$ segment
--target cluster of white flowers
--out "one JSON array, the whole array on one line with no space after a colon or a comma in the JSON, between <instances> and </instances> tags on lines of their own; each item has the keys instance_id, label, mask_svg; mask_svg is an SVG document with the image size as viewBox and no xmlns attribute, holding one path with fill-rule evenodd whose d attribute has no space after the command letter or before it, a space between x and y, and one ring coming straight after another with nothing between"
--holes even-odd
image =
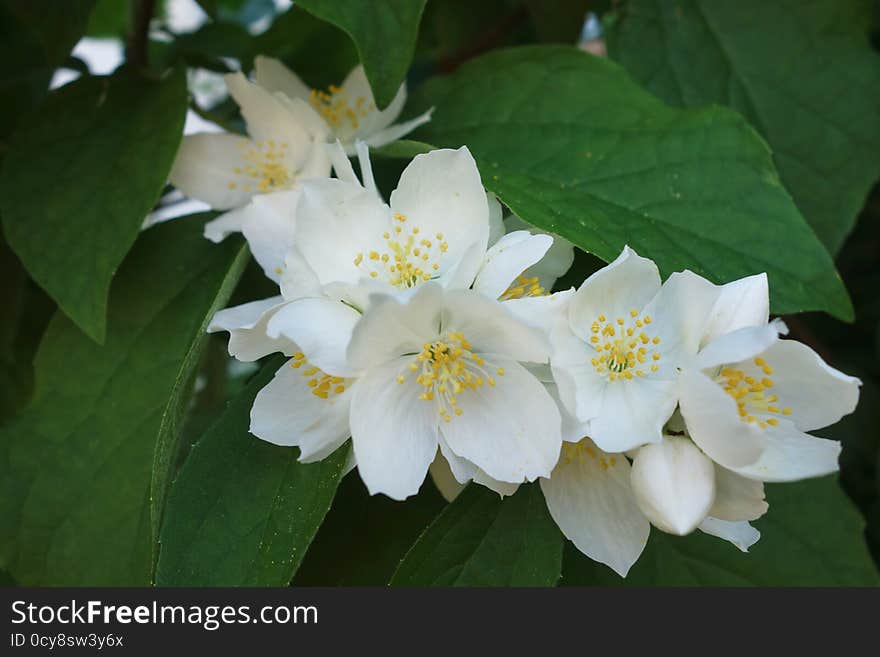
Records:
<instances>
[{"instance_id":1,"label":"cluster of white flowers","mask_svg":"<svg viewBox=\"0 0 880 657\"><path fill-rule=\"evenodd\" d=\"M251 139L203 134L186 139L171 179L186 192L228 212L210 224L206 232L213 240L240 229L267 275L279 284L280 295L218 312L208 330L230 332L229 353L246 362L282 351L289 359L257 397L251 413L251 433L265 441L299 448L304 463L324 459L351 438L350 468L356 468L370 492L401 500L417 493L429 472L449 500L470 480L507 496L523 483L539 480L550 513L566 536L584 553L625 575L645 547L651 525L677 535L699 530L726 539L744 551L760 536L749 523L767 512L762 483L814 477L837 470L838 443L804 433L834 423L856 407L860 382L830 367L806 345L784 338L785 324L769 320L768 284L763 274L718 286L687 270L662 281L656 264L628 248L575 289L548 293L573 262L573 246L511 217L503 221L501 205L484 188L468 148L436 150L413 158L386 204L374 184L367 147L397 139L430 116L393 126L406 96L403 87L390 107L379 113L360 67L328 94L312 91L274 60L258 59L255 85L239 74L228 79L231 94L240 103ZM358 155L360 181L346 154Z\"/></svg>"}]
</instances>

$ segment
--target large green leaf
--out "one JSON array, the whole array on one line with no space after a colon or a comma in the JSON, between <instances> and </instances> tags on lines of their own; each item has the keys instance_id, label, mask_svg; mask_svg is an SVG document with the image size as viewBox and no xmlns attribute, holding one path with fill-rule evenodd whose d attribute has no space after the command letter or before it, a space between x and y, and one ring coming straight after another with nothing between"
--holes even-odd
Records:
<instances>
[{"instance_id":1,"label":"large green leaf","mask_svg":"<svg viewBox=\"0 0 880 657\"><path fill-rule=\"evenodd\" d=\"M645 552L624 580L605 567L592 561L569 546L566 551L562 585L641 586L873 586L880 584L880 578L868 554L862 534L864 522L840 489L834 476L796 483L766 485L770 511L754 524L763 534L747 555L725 541L697 532L687 537L672 537L654 529Z\"/></svg>"},{"instance_id":2,"label":"large green leaf","mask_svg":"<svg viewBox=\"0 0 880 657\"><path fill-rule=\"evenodd\" d=\"M157 585L198 586L285 585L289 583L330 507L343 470L349 448L347 444L322 461L311 464L298 463L298 449L276 446L260 440L249 433L250 412L255 396L272 378L279 365L277 358L266 366L230 404L223 415L193 448L171 490L163 529L156 581Z\"/></svg>"},{"instance_id":3,"label":"large green leaf","mask_svg":"<svg viewBox=\"0 0 880 657\"><path fill-rule=\"evenodd\" d=\"M85 77L54 92L36 112L22 121L7 152L0 181L0 204L7 240L33 278L56 300L63 310L91 337L102 343L105 333L107 295L111 279L137 236L142 223L163 188L181 136L187 101L185 73L181 68L161 82L151 82L131 72L121 71L110 77Z\"/></svg>"},{"instance_id":4,"label":"large green leaf","mask_svg":"<svg viewBox=\"0 0 880 657\"><path fill-rule=\"evenodd\" d=\"M66 0L60 3L55 0L7 0L7 4L11 11L15 13L19 20L37 34L42 44L47 64L52 67L60 65L86 30L90 16L95 4L95 0Z\"/></svg>"},{"instance_id":5,"label":"large green leaf","mask_svg":"<svg viewBox=\"0 0 880 657\"><path fill-rule=\"evenodd\" d=\"M722 2L715 0L629 0L608 35L610 53L651 91L670 103L686 107L722 103L740 111L769 142L782 180L810 224L831 252L835 254L852 227L870 188L880 175L880 57L868 40L872 0L745 0Z\"/></svg>"},{"instance_id":6,"label":"large green leaf","mask_svg":"<svg viewBox=\"0 0 880 657\"><path fill-rule=\"evenodd\" d=\"M420 21L426 0L382 0L378 2L364 2L360 0L298 0L297 5L318 17L339 27L349 35L356 46L375 97L377 106L384 108L391 102L405 78L413 56Z\"/></svg>"},{"instance_id":7,"label":"large green leaf","mask_svg":"<svg viewBox=\"0 0 880 657\"><path fill-rule=\"evenodd\" d=\"M36 383L33 401L0 434L0 562L23 585L141 585L149 582L151 567L151 473L158 434L166 413L186 402L174 399L189 392L178 383L191 377L194 351L203 340L206 320L226 301L248 257L245 247L236 239L217 247L202 238L203 222L189 216L146 231L124 263L111 291L106 345L98 347L59 312L51 322L35 359Z\"/></svg>"},{"instance_id":8,"label":"large green leaf","mask_svg":"<svg viewBox=\"0 0 880 657\"><path fill-rule=\"evenodd\" d=\"M481 486L470 485L437 518L426 530L406 555L392 579L391 585L403 586L553 586L559 578L562 564L563 538L547 510L542 493L537 485L524 486L513 496L503 500L495 493Z\"/></svg>"},{"instance_id":9,"label":"large green leaf","mask_svg":"<svg viewBox=\"0 0 880 657\"><path fill-rule=\"evenodd\" d=\"M468 63L451 76L428 82L414 101L415 107L437 106L432 121L421 128L415 138L440 146L468 145L478 160L484 184L526 221L563 236L607 261L615 258L626 243L657 262L664 274L687 267L719 283L765 270L770 277L773 308L778 314L820 308L842 318L852 318L852 307L833 262L778 180L767 145L739 115L725 108L683 110L670 108L637 86L617 64L573 49L559 46L534 46L494 52Z\"/></svg>"}]
</instances>

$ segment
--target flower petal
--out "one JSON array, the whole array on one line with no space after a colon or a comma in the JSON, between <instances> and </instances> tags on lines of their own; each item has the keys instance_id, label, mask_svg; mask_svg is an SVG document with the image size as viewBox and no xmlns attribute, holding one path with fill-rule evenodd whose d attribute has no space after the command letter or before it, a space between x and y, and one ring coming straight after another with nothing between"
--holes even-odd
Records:
<instances>
[{"instance_id":1,"label":"flower petal","mask_svg":"<svg viewBox=\"0 0 880 657\"><path fill-rule=\"evenodd\" d=\"M838 458L842 447L838 441L820 438L801 432L791 423L782 419L776 427L768 426L762 434L764 449L757 461L740 468L731 468L740 475L766 482L794 481L829 474L838 470Z\"/></svg>"},{"instance_id":2,"label":"flower petal","mask_svg":"<svg viewBox=\"0 0 880 657\"><path fill-rule=\"evenodd\" d=\"M298 98L308 102L312 90L290 69L277 59L259 55L254 59L255 73L255 79L258 85L270 92L281 92L291 99Z\"/></svg>"},{"instance_id":3,"label":"flower petal","mask_svg":"<svg viewBox=\"0 0 880 657\"><path fill-rule=\"evenodd\" d=\"M394 499L402 500L418 492L438 449L437 412L434 405L418 398L422 391L421 386L397 384L396 378L406 366L408 359L399 359L372 369L358 382L353 394L350 420L353 445L360 475L371 494L383 493Z\"/></svg>"},{"instance_id":4,"label":"flower petal","mask_svg":"<svg viewBox=\"0 0 880 657\"><path fill-rule=\"evenodd\" d=\"M573 296L569 308L569 321L572 332L579 336L587 336L591 326L598 316L603 314L609 317L627 317L631 309L641 310L660 290L661 282L658 268L653 261L641 257L627 246L616 260L588 277Z\"/></svg>"},{"instance_id":5,"label":"flower petal","mask_svg":"<svg viewBox=\"0 0 880 657\"><path fill-rule=\"evenodd\" d=\"M524 275L529 276L537 276L542 287L548 291L552 289L557 280L570 269L574 261L574 245L569 241L555 234L543 231L529 224L516 215L511 215L504 220L507 232L526 229L534 234L547 234L553 238L553 244L541 260L527 270Z\"/></svg>"},{"instance_id":6,"label":"flower petal","mask_svg":"<svg viewBox=\"0 0 880 657\"><path fill-rule=\"evenodd\" d=\"M186 195L192 198L203 201L215 209L224 210L238 207L245 204L253 195L241 184L241 175L234 170L242 164L243 144L250 144L249 140L240 136L227 133L201 133L185 136L182 141L168 180Z\"/></svg>"},{"instance_id":7,"label":"flower petal","mask_svg":"<svg viewBox=\"0 0 880 657\"><path fill-rule=\"evenodd\" d=\"M623 452L647 443L659 443L662 438L662 428L675 409L677 398L677 387L675 381L635 377L631 379L607 382L602 393L598 414L590 420L590 436L602 449L612 452Z\"/></svg>"},{"instance_id":8,"label":"flower petal","mask_svg":"<svg viewBox=\"0 0 880 657\"><path fill-rule=\"evenodd\" d=\"M285 102L269 91L251 82L240 72L223 76L230 94L241 109L241 113L247 124L248 132L254 140L260 142L272 140L287 143L290 151L302 160L314 144L315 136L310 130L316 128L315 124L307 120L309 115L302 108L302 101L289 99ZM306 104L306 109L311 110Z\"/></svg>"},{"instance_id":9,"label":"flower petal","mask_svg":"<svg viewBox=\"0 0 880 657\"><path fill-rule=\"evenodd\" d=\"M705 346L700 352L694 364L698 369L709 369L750 359L760 354L776 342L780 334L787 334L787 328L783 322L777 319L769 324L756 327L745 327L724 335Z\"/></svg>"},{"instance_id":10,"label":"flower petal","mask_svg":"<svg viewBox=\"0 0 880 657\"><path fill-rule=\"evenodd\" d=\"M320 296L322 287L317 275L294 244L287 252L283 269L280 279L281 292L285 299L292 300L309 296Z\"/></svg>"},{"instance_id":11,"label":"flower petal","mask_svg":"<svg viewBox=\"0 0 880 657\"><path fill-rule=\"evenodd\" d=\"M715 501L709 515L720 520L731 521L747 521L759 519L768 509L768 505L765 500L764 487L762 482L757 481L743 477L731 471L716 465L715 470L715 484L716 488Z\"/></svg>"},{"instance_id":12,"label":"flower petal","mask_svg":"<svg viewBox=\"0 0 880 657\"><path fill-rule=\"evenodd\" d=\"M446 251L439 256L438 263L442 272L459 263L466 251L475 245L485 253L489 234L489 211L487 199L475 161L466 146L456 150L440 149L416 156L402 173L397 189L391 195L390 203L392 210L405 216L410 227L416 227L430 239L439 239L447 244ZM435 238L438 233L443 238Z\"/></svg>"},{"instance_id":13,"label":"flower petal","mask_svg":"<svg viewBox=\"0 0 880 657\"><path fill-rule=\"evenodd\" d=\"M219 243L229 235L233 233L241 232L245 214L246 205L228 211L209 221L205 224L203 233L205 238L215 243Z\"/></svg>"},{"instance_id":14,"label":"flower petal","mask_svg":"<svg viewBox=\"0 0 880 657\"><path fill-rule=\"evenodd\" d=\"M484 486L504 497L513 495L519 489L519 484L499 481L490 477L482 470L470 462L456 455L446 443L441 434L439 438L440 448L438 458L442 460L455 482L462 488L470 481ZM434 463L438 463L436 458Z\"/></svg>"},{"instance_id":15,"label":"flower petal","mask_svg":"<svg viewBox=\"0 0 880 657\"><path fill-rule=\"evenodd\" d=\"M623 578L644 550L650 531L650 524L638 508L630 486L630 465L624 456L613 456L602 452L585 441L588 452L582 445L575 448L583 451L564 454L549 479L541 479L540 483L550 513L562 532L583 553L594 560L606 564Z\"/></svg>"},{"instance_id":16,"label":"flower petal","mask_svg":"<svg viewBox=\"0 0 880 657\"><path fill-rule=\"evenodd\" d=\"M300 462L310 462L322 459L336 450L349 437L348 414L352 391L350 387L342 394L323 399L313 394L313 390L308 384L310 377L303 375L303 369L291 367L296 361L290 360L280 368L271 382L261 389L254 401L251 413L250 433L268 442L283 446L296 446L300 448Z\"/></svg>"},{"instance_id":17,"label":"flower petal","mask_svg":"<svg viewBox=\"0 0 880 657\"><path fill-rule=\"evenodd\" d=\"M752 527L748 522L744 521L731 522L711 517L707 517L699 527L702 532L721 538L730 542L740 550L745 552L760 539L760 532Z\"/></svg>"},{"instance_id":18,"label":"flower petal","mask_svg":"<svg viewBox=\"0 0 880 657\"><path fill-rule=\"evenodd\" d=\"M400 139L420 126L430 121L435 108L432 108L412 119L397 124L391 125L375 132L371 135L364 134L365 143L372 148L379 148Z\"/></svg>"},{"instance_id":19,"label":"flower petal","mask_svg":"<svg viewBox=\"0 0 880 657\"><path fill-rule=\"evenodd\" d=\"M272 337L284 337L298 345L311 363L330 375L347 377L357 375L358 371L349 365L346 358L346 351L351 338L353 329L361 317L360 313L341 302L325 298L303 298L288 303L274 315L268 324L268 334Z\"/></svg>"},{"instance_id":20,"label":"flower petal","mask_svg":"<svg viewBox=\"0 0 880 657\"><path fill-rule=\"evenodd\" d=\"M280 282L286 255L293 243L294 238L296 210L300 194L299 190L290 190L255 196L242 211L241 230L255 259L259 263L267 277L276 282Z\"/></svg>"},{"instance_id":21,"label":"flower petal","mask_svg":"<svg viewBox=\"0 0 880 657\"><path fill-rule=\"evenodd\" d=\"M556 404L542 384L520 364L512 360L497 359L491 363L491 368L503 368L503 375L498 375L496 386L486 385L462 392L457 398L460 415L453 415L450 421L441 423L440 430L445 441L455 454L469 461L484 471L491 478L505 482L518 483L549 475L557 461L561 444L561 418Z\"/></svg>"},{"instance_id":22,"label":"flower petal","mask_svg":"<svg viewBox=\"0 0 880 657\"><path fill-rule=\"evenodd\" d=\"M494 300L500 297L523 272L542 258L552 244L552 238L547 235L533 235L525 231L517 231L506 235L487 250L482 267L473 284L473 289Z\"/></svg>"},{"instance_id":23,"label":"flower petal","mask_svg":"<svg viewBox=\"0 0 880 657\"><path fill-rule=\"evenodd\" d=\"M505 235L506 229L503 217L503 213L501 205L494 193L490 192L486 192L487 200L489 211L489 219L490 229L488 241L488 246L492 246Z\"/></svg>"},{"instance_id":24,"label":"flower petal","mask_svg":"<svg viewBox=\"0 0 880 657\"><path fill-rule=\"evenodd\" d=\"M306 181L302 186L302 195L297 211L296 231L294 237L297 248L322 284L339 281L353 284L368 275L369 255L371 251L385 251L386 245L382 235L391 230L390 209L373 194L359 185L332 179ZM354 264L360 255L361 266Z\"/></svg>"},{"instance_id":25,"label":"flower petal","mask_svg":"<svg viewBox=\"0 0 880 657\"><path fill-rule=\"evenodd\" d=\"M548 339L542 332L523 323L503 305L471 290L447 290L444 295L444 308L441 322L444 327L463 333L472 346L475 353L498 354L519 361L538 363L548 362L550 350L550 344Z\"/></svg>"},{"instance_id":26,"label":"flower petal","mask_svg":"<svg viewBox=\"0 0 880 657\"><path fill-rule=\"evenodd\" d=\"M554 326L558 325L559 321L564 319L567 312L567 306L575 289L572 288L548 295L511 299L503 302L504 308L523 322L539 330L546 335L550 334Z\"/></svg>"},{"instance_id":27,"label":"flower petal","mask_svg":"<svg viewBox=\"0 0 880 657\"><path fill-rule=\"evenodd\" d=\"M632 488L639 507L653 525L666 532L678 535L688 535L704 521L713 505L715 496L715 468L713 463L690 439L681 437L665 437L661 443L643 446L636 454L633 461L631 475Z\"/></svg>"},{"instance_id":28,"label":"flower petal","mask_svg":"<svg viewBox=\"0 0 880 657\"><path fill-rule=\"evenodd\" d=\"M790 419L801 430L808 431L829 426L855 410L859 397L860 380L845 374L831 367L814 351L802 343L792 340L776 340L761 356L772 368L773 392L779 396L779 406L792 408Z\"/></svg>"},{"instance_id":29,"label":"flower petal","mask_svg":"<svg viewBox=\"0 0 880 657\"><path fill-rule=\"evenodd\" d=\"M713 461L729 469L735 469L755 462L764 450L760 427L741 421L735 401L715 382L697 369L683 372L679 380L680 392L680 409L690 435L694 441Z\"/></svg>"},{"instance_id":30,"label":"flower petal","mask_svg":"<svg viewBox=\"0 0 880 657\"><path fill-rule=\"evenodd\" d=\"M284 338L270 338L266 332L268 323L274 314L284 307L285 301L279 296L252 302L218 311L211 320L207 330L210 333L229 330L230 336L228 346L229 353L238 360L245 362L255 361L271 353L280 352L290 355L296 351L296 346Z\"/></svg>"},{"instance_id":31,"label":"flower petal","mask_svg":"<svg viewBox=\"0 0 880 657\"><path fill-rule=\"evenodd\" d=\"M719 287L717 300L707 323L701 346L723 335L744 327L766 325L769 320L769 292L767 276L763 273L743 278Z\"/></svg>"},{"instance_id":32,"label":"flower petal","mask_svg":"<svg viewBox=\"0 0 880 657\"><path fill-rule=\"evenodd\" d=\"M347 355L348 361L354 369L366 369L397 358L405 354L420 352L425 342L435 339L439 334L443 291L438 285L429 283L418 287L414 295L404 302L396 298L384 295L374 295L367 310L353 332Z\"/></svg>"}]
</instances>

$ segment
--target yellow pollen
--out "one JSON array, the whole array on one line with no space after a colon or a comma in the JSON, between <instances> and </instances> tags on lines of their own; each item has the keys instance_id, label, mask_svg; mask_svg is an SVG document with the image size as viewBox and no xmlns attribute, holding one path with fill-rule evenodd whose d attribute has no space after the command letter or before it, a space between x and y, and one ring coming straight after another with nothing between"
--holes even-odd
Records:
<instances>
[{"instance_id":1,"label":"yellow pollen","mask_svg":"<svg viewBox=\"0 0 880 657\"><path fill-rule=\"evenodd\" d=\"M658 372L659 366L655 363L661 359L661 353L655 350L655 346L661 342L659 337L652 338L643 331L636 334L636 329L640 329L645 323L638 310L633 309L624 317L618 317L611 321L607 321L606 316L601 314L590 324L589 346L597 352L591 359L591 364L600 375L606 376L608 381L631 380L635 377L644 377L647 372ZM641 366L648 362L649 357L654 363L648 371Z\"/></svg>"},{"instance_id":2,"label":"yellow pollen","mask_svg":"<svg viewBox=\"0 0 880 657\"><path fill-rule=\"evenodd\" d=\"M345 128L353 130L357 130L362 119L375 109L375 104L367 101L366 97L359 97L352 102L344 93L342 89L334 85L330 85L327 91L313 90L310 95L309 100L310 104L321 116L331 128L336 129Z\"/></svg>"},{"instance_id":3,"label":"yellow pollen","mask_svg":"<svg viewBox=\"0 0 880 657\"><path fill-rule=\"evenodd\" d=\"M536 276L528 277L520 275L511 284L500 296L499 300L503 301L522 298L531 297L547 296L549 293L540 285Z\"/></svg>"},{"instance_id":4,"label":"yellow pollen","mask_svg":"<svg viewBox=\"0 0 880 657\"><path fill-rule=\"evenodd\" d=\"M482 357L472 351L473 347L461 332L451 331L436 341L423 344L422 349L395 379L401 385L408 380L407 373L414 373L416 383L424 389L418 398L429 401L437 400L438 414L444 422L450 422L453 416L460 416L462 411L458 404L458 395L482 386L484 382L491 386L496 385L496 380L490 376L484 366L488 365ZM494 369L497 376L505 376L504 368L498 367Z\"/></svg>"},{"instance_id":5,"label":"yellow pollen","mask_svg":"<svg viewBox=\"0 0 880 657\"><path fill-rule=\"evenodd\" d=\"M267 141L253 142L244 139L240 147L244 161L242 166L233 167L233 173L245 179L228 183L230 189L237 189L240 181L243 191L256 191L262 193L290 188L295 181L295 177L285 163L288 153L289 145L285 142L278 144L272 139Z\"/></svg>"},{"instance_id":6,"label":"yellow pollen","mask_svg":"<svg viewBox=\"0 0 880 657\"><path fill-rule=\"evenodd\" d=\"M715 380L736 403L739 416L744 422L757 425L761 429L778 425L778 420L774 415L791 415L791 409L786 407L781 409L776 404L778 396L774 394L767 394L767 390L774 386L773 380L765 376L759 380L747 372L753 365L747 364L745 369L737 369L731 366L722 367ZM755 358L752 362L754 366L754 371L768 374L773 372L773 368L762 358Z\"/></svg>"}]
</instances>

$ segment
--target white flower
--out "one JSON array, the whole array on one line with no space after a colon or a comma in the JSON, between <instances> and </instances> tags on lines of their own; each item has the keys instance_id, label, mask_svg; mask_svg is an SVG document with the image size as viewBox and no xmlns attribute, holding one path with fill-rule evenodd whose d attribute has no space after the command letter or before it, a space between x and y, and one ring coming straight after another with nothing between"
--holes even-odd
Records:
<instances>
[{"instance_id":1,"label":"white flower","mask_svg":"<svg viewBox=\"0 0 880 657\"><path fill-rule=\"evenodd\" d=\"M313 462L329 456L349 438L349 407L356 379L328 374L305 356L300 346L283 336L271 338L267 335L266 327L275 314L284 307L283 299L276 297L217 312L209 327L209 331L226 330L230 332L229 352L239 360L252 361L279 350L291 357L277 372L271 382L258 393L251 411L251 434L276 445L299 447L301 462ZM335 314L334 331L349 333L360 315L338 303L341 311ZM315 351L321 364L335 365L332 336L327 342L329 349ZM318 305L317 312L333 310L320 307L331 304L325 300L302 300ZM306 331L303 338L308 341L311 337Z\"/></svg>"},{"instance_id":2,"label":"white flower","mask_svg":"<svg viewBox=\"0 0 880 657\"><path fill-rule=\"evenodd\" d=\"M553 239L552 245L541 259L522 273L518 279L519 285L535 286L544 291L550 291L558 279L570 269L574 261L574 245L567 240L555 234L540 230L526 222L516 215L511 215L504 219L504 229L509 233L525 230L535 234L547 234Z\"/></svg>"},{"instance_id":3,"label":"white flower","mask_svg":"<svg viewBox=\"0 0 880 657\"><path fill-rule=\"evenodd\" d=\"M323 120L305 101L274 94L250 82L240 73L224 76L231 96L239 105L247 126L248 138L228 133L202 133L184 137L169 178L170 182L190 197L206 202L215 210L231 210L205 226L206 237L218 242L230 233L242 230L243 217L240 210L259 194L295 189L299 181L310 178L329 176L330 162L324 146L328 137L328 130Z\"/></svg>"},{"instance_id":4,"label":"white flower","mask_svg":"<svg viewBox=\"0 0 880 657\"><path fill-rule=\"evenodd\" d=\"M307 102L320 114L334 137L340 141L349 155L355 154L355 142L361 140L371 147L377 148L397 140L429 120L433 109L411 120L392 125L401 113L407 96L405 83L401 85L390 105L381 111L376 107L372 91L361 64L356 65L339 87L331 85L327 92L311 89L294 73L278 60L259 55L255 60L255 76L257 84L272 93L280 93L290 99L297 99Z\"/></svg>"},{"instance_id":5,"label":"white flower","mask_svg":"<svg viewBox=\"0 0 880 657\"><path fill-rule=\"evenodd\" d=\"M550 333L553 346L551 363L562 401L580 421L589 423L588 434L599 447L610 452L623 452L645 443L660 442L664 424L672 414L677 402L677 379L682 364L695 355L717 295L715 288L698 277L673 274L662 287L657 266L627 247L614 262L590 276L571 297L567 312Z\"/></svg>"},{"instance_id":6,"label":"white flower","mask_svg":"<svg viewBox=\"0 0 880 657\"><path fill-rule=\"evenodd\" d=\"M384 203L375 188L365 147L361 147L364 184L359 183L345 157L333 156L338 178L303 182L293 240L281 279L282 291L286 299L322 295L340 298L363 310L371 292L405 293L431 280L450 288L472 288L492 298L512 298L517 294L509 289L518 275L541 258L551 246L552 239L545 235L531 235L524 231L512 233L488 249L490 217L497 202L486 197L476 165L467 148L437 150L415 157L403 172L389 204Z\"/></svg>"},{"instance_id":7,"label":"white flower","mask_svg":"<svg viewBox=\"0 0 880 657\"><path fill-rule=\"evenodd\" d=\"M779 320L770 324L740 328L715 339L702 349L691 367L682 374L680 393L681 412L691 438L714 462L742 476L761 481L788 481L823 475L838 470L839 442L815 437L805 432L828 426L854 410L858 400L860 381L829 366L810 348L796 341L780 339L779 335L787 330Z\"/></svg>"},{"instance_id":8,"label":"white flower","mask_svg":"<svg viewBox=\"0 0 880 657\"><path fill-rule=\"evenodd\" d=\"M584 435L588 424L577 421L560 403L563 445L559 460L549 478L541 478L540 484L550 513L562 532L585 555L610 567L624 577L643 551L650 532L650 523L638 507L630 484L630 463L624 455L604 452L589 438ZM547 384L549 392L558 399L554 384Z\"/></svg>"},{"instance_id":9,"label":"white flower","mask_svg":"<svg viewBox=\"0 0 880 657\"><path fill-rule=\"evenodd\" d=\"M760 534L748 522L762 516L769 509L764 499L763 484L738 475L712 462L687 435L665 435L662 443L643 446L633 454L632 485L639 507L655 526L663 531L678 535L685 535L697 528L705 532L733 542L740 550L745 551L760 538Z\"/></svg>"},{"instance_id":10,"label":"white flower","mask_svg":"<svg viewBox=\"0 0 880 657\"><path fill-rule=\"evenodd\" d=\"M520 363L547 361L547 341L539 332L522 324L500 304L470 290L445 290L437 284L423 285L406 300L384 295L375 299L353 332L347 355L347 366L362 373L352 396L351 434L359 472L371 493L381 492L400 500L417 492L439 448L459 478L474 477L478 470L493 480L514 484L548 475L557 460L561 443L559 410L542 384Z\"/></svg>"}]
</instances>

